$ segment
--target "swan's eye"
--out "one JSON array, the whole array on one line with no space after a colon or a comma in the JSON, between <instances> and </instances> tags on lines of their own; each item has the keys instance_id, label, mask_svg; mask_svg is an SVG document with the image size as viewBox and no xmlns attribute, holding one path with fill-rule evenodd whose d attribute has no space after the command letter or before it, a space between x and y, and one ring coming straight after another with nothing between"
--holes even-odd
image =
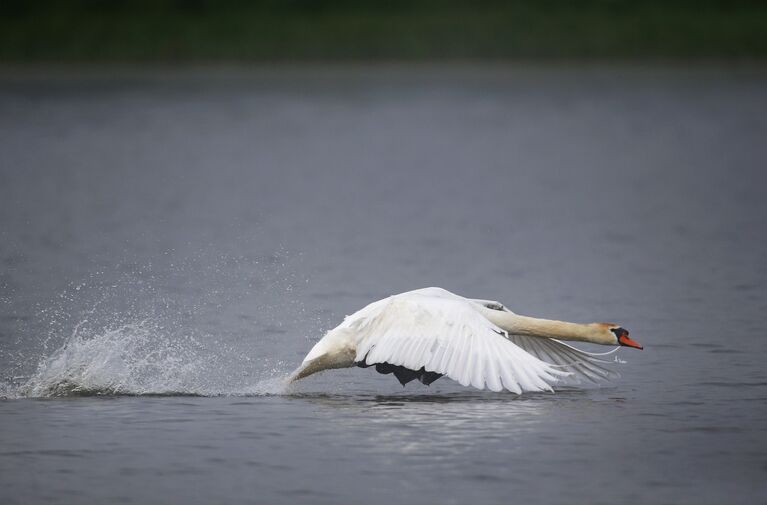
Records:
<instances>
[{"instance_id":1,"label":"swan's eye","mask_svg":"<svg viewBox=\"0 0 767 505\"><path fill-rule=\"evenodd\" d=\"M622 336L628 336L629 332L625 329L621 327L616 327L618 328L611 328L611 330L615 335L618 339Z\"/></svg>"}]
</instances>

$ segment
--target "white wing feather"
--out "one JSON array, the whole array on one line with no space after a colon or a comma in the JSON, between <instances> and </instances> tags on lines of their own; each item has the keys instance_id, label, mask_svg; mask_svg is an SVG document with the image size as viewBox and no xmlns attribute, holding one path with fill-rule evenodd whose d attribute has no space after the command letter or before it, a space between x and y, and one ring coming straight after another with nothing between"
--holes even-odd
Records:
<instances>
[{"instance_id":1,"label":"white wing feather","mask_svg":"<svg viewBox=\"0 0 767 505\"><path fill-rule=\"evenodd\" d=\"M599 357L611 354L620 348L604 353L590 353L576 348L556 339L541 338L522 335L509 334L507 338L529 353L544 361L551 363L558 367L572 373L567 379L577 383L584 379L596 383L618 377L618 373L602 365L611 363Z\"/></svg>"},{"instance_id":2,"label":"white wing feather","mask_svg":"<svg viewBox=\"0 0 767 505\"><path fill-rule=\"evenodd\" d=\"M517 343L503 336L503 331L488 320L472 307L472 302L441 289L430 288L394 296L371 304L346 319L340 326L353 330L356 342L356 361L369 364L384 363L403 366L412 370L420 369L445 375L465 386L471 385L479 389L487 388L494 391L505 389L513 392L553 390L551 385L570 375L572 370L564 369L541 359L550 358L569 360L572 356L556 346L547 353L526 350ZM595 373L590 363L582 368L587 373ZM531 343L523 340L522 345L530 347Z\"/></svg>"}]
</instances>

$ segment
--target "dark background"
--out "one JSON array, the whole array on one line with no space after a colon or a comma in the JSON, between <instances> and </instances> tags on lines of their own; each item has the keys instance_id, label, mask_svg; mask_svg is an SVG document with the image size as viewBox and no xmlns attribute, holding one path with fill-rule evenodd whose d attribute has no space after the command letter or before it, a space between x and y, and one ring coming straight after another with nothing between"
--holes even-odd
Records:
<instances>
[{"instance_id":1,"label":"dark background","mask_svg":"<svg viewBox=\"0 0 767 505\"><path fill-rule=\"evenodd\" d=\"M576 2L557 0L482 1L392 0L329 1L295 0L228 1L196 0L111 0L39 1L5 0L0 3L0 62L99 62L110 61L155 62L191 61L202 62L241 61L485 59L761 59L767 55L767 3L758 1L672 0L629 1L613 0L589 0Z\"/></svg>"}]
</instances>

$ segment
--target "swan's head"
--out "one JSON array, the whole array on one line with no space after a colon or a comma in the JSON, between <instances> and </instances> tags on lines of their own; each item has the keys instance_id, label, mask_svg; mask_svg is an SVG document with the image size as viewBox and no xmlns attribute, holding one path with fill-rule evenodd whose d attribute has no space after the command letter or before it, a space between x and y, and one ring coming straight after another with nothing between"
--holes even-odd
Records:
<instances>
[{"instance_id":1,"label":"swan's head","mask_svg":"<svg viewBox=\"0 0 767 505\"><path fill-rule=\"evenodd\" d=\"M611 333L616 345L626 346L636 348L641 350L644 347L634 340L629 337L629 332L624 328L614 324L605 323L605 329Z\"/></svg>"}]
</instances>

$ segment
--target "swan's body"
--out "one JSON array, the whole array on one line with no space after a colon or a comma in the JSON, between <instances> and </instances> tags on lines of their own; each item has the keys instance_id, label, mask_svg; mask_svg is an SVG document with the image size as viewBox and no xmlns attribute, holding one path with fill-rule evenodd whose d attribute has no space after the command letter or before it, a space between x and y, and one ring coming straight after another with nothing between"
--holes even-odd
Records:
<instances>
[{"instance_id":1,"label":"swan's body","mask_svg":"<svg viewBox=\"0 0 767 505\"><path fill-rule=\"evenodd\" d=\"M640 348L639 344L630 339L626 330L610 323L579 324L533 318L515 314L497 302L464 298L440 288L426 288L400 294L372 303L345 319L340 325L327 333L310 351L299 368L290 377L291 382L323 370L356 366L365 367L375 366L380 373L394 373L403 385L416 378L427 385L445 374L463 385L495 391L508 390L514 392L551 390L554 384L573 379L597 381L610 377L611 372L599 355L579 350L559 340L575 340L607 345L623 345Z\"/></svg>"}]
</instances>

